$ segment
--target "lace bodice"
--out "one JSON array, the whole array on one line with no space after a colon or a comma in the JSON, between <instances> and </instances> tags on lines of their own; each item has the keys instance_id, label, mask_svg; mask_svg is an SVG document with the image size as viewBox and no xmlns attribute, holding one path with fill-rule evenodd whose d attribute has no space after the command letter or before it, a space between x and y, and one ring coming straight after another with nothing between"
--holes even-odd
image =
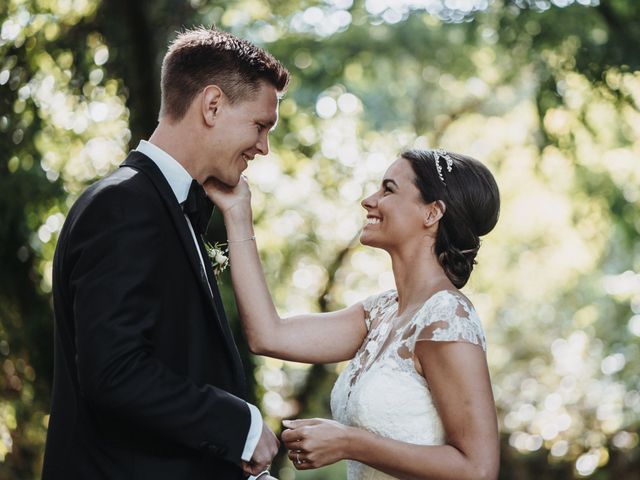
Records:
<instances>
[{"instance_id":1,"label":"lace bodice","mask_svg":"<svg viewBox=\"0 0 640 480\"><path fill-rule=\"evenodd\" d=\"M331 406L333 417L342 423L363 428L382 436L414 444L433 445L444 444L444 434L442 424L432 400L426 380L416 369L415 346L418 341L460 341L479 345L486 351L485 336L479 319L471 303L460 292L447 290L438 292L431 297L416 311L397 314L397 294L394 289L368 298L363 302L368 333L360 349L339 376L331 393ZM348 461L348 480L385 480L394 478L359 462Z\"/></svg>"}]
</instances>

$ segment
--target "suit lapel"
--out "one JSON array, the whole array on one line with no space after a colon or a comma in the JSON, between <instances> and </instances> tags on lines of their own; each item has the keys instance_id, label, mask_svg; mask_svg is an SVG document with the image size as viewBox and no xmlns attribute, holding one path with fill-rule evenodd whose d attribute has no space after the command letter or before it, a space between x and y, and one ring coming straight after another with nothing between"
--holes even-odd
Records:
<instances>
[{"instance_id":1,"label":"suit lapel","mask_svg":"<svg viewBox=\"0 0 640 480\"><path fill-rule=\"evenodd\" d=\"M133 150L121 166L133 168L146 175L156 188L165 204L178 233L180 239L193 271L204 294L220 329L224 336L235 367L239 372L239 378L243 379L242 365L237 365L239 357L238 351L224 313L224 308L219 296L217 286L213 278L213 273L210 268L203 269L192 235L181 207L178 203L172 190L161 171L153 161L146 156ZM196 234L198 245L205 265L209 266L209 258L204 248L201 238Z\"/></svg>"},{"instance_id":2,"label":"suit lapel","mask_svg":"<svg viewBox=\"0 0 640 480\"><path fill-rule=\"evenodd\" d=\"M152 182L154 186L158 191L169 212L171 218L175 226L194 273L198 279L200 285L205 295L212 300L207 283L206 278L202 271L202 266L199 260L194 244L193 240L181 207L177 202L172 190L162 173L152 160L139 152L133 151L129 155L125 161L121 166L125 166L133 168L146 175Z\"/></svg>"},{"instance_id":3,"label":"suit lapel","mask_svg":"<svg viewBox=\"0 0 640 480\"><path fill-rule=\"evenodd\" d=\"M206 278L210 287L210 291L213 296L213 302L221 320L221 328L227 340L229 347L235 353L234 358L239 359L240 355L238 351L225 313L223 304L212 268L209 263L209 258L205 248L203 240L201 235L196 234L199 248L206 265L208 266L205 271ZM234 362L237 378L241 379L241 386L244 392L245 385L244 372L241 362Z\"/></svg>"}]
</instances>

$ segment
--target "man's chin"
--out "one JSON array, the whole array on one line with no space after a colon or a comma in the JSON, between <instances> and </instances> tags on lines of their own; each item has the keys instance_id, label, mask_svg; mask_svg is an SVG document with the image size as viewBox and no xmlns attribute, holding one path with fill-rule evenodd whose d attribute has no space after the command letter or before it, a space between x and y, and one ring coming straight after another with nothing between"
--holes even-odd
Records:
<instances>
[{"instance_id":1,"label":"man's chin","mask_svg":"<svg viewBox=\"0 0 640 480\"><path fill-rule=\"evenodd\" d=\"M240 180L240 176L231 178L232 177L222 177L212 176L207 178L207 181L212 180L214 180L221 183L226 186L230 188L233 188L238 185L238 184Z\"/></svg>"}]
</instances>

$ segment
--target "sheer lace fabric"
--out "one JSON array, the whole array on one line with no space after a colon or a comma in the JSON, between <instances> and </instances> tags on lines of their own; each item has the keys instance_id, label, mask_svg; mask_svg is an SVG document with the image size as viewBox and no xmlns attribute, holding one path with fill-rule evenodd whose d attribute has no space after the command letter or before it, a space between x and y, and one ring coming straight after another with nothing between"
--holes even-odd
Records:
<instances>
[{"instance_id":1,"label":"sheer lace fabric","mask_svg":"<svg viewBox=\"0 0 640 480\"><path fill-rule=\"evenodd\" d=\"M433 445L444 444L444 434L441 421L432 400L426 380L416 369L414 353L417 341L456 341L480 345L486 352L486 342L480 321L473 307L463 295L455 291L440 291L433 295L416 311L409 311L397 316L397 294L394 289L368 298L363 302L368 333L360 349L339 376L331 393L331 406L333 417L342 423L363 428L382 436L414 444ZM395 478L360 463L348 461L348 480L383 480Z\"/></svg>"}]
</instances>

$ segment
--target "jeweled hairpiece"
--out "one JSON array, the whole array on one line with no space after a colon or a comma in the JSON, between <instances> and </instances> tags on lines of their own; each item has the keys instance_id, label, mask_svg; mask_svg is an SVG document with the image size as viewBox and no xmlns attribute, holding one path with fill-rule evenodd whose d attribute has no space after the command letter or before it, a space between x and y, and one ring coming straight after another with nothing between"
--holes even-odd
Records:
<instances>
[{"instance_id":1,"label":"jeweled hairpiece","mask_svg":"<svg viewBox=\"0 0 640 480\"><path fill-rule=\"evenodd\" d=\"M440 148L433 151L435 154L434 161L435 159L435 165L440 179L446 186L446 182L442 173L442 167L440 164L439 159L442 158L445 160L448 173L452 171L453 164L453 160L450 155L446 150Z\"/></svg>"}]
</instances>

